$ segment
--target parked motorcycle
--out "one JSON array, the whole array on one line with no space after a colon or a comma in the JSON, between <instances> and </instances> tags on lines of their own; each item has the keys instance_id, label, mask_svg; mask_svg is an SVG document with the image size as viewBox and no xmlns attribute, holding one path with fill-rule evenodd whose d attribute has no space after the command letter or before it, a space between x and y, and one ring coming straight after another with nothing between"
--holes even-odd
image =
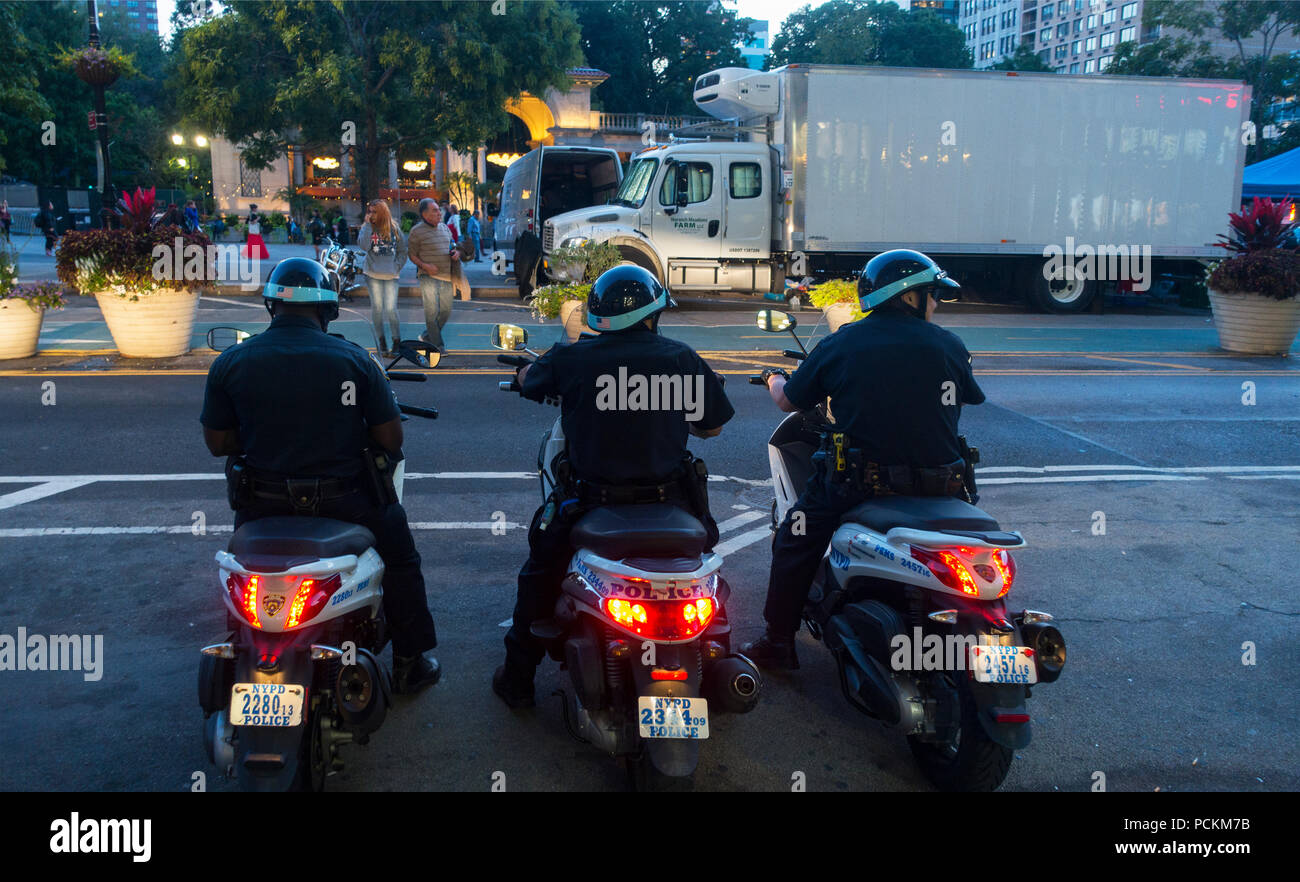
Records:
<instances>
[{"instance_id":1,"label":"parked motorcycle","mask_svg":"<svg viewBox=\"0 0 1300 882\"><path fill-rule=\"evenodd\" d=\"M364 252L343 246L330 236L325 236L322 240L323 249L320 261L329 273L332 285L343 302L351 302L356 291L363 287L363 283L357 280Z\"/></svg>"},{"instance_id":2,"label":"parked motorcycle","mask_svg":"<svg viewBox=\"0 0 1300 882\"><path fill-rule=\"evenodd\" d=\"M378 657L389 640L381 602L384 563L376 551L373 533L358 525L324 517L271 517L248 522L234 532L226 549L215 554L230 636L201 650L198 691L205 717L204 743L210 760L245 790L323 790L325 779L343 768L338 749L348 743L365 744L384 721L392 695L391 675ZM252 336L236 328L213 328L208 335L208 345L219 352ZM437 418L437 410L398 403L403 415ZM425 374L387 371L390 381L425 381ZM397 462L392 477L400 502L405 463Z\"/></svg>"},{"instance_id":3,"label":"parked motorcycle","mask_svg":"<svg viewBox=\"0 0 1300 882\"><path fill-rule=\"evenodd\" d=\"M704 524L677 506L668 504L612 505L593 509L580 518L570 533L574 553L552 618L534 623L530 631L569 672L572 693L561 692L566 726L576 739L625 761L633 790L690 790L697 765L700 742L710 737L710 724L718 713L747 713L758 704L762 679L756 665L730 649L730 627L724 613L731 589L721 575L722 556L704 550L707 539ZM557 482L555 465L566 444L558 416L542 441L537 463L543 500L548 499ZM496 325L492 345L509 352L526 351L527 332L518 326ZM497 361L517 368L532 363L528 357L500 354ZM501 391L520 392L515 380L499 383Z\"/></svg>"},{"instance_id":4,"label":"parked motorcycle","mask_svg":"<svg viewBox=\"0 0 1300 882\"><path fill-rule=\"evenodd\" d=\"M1030 744L1031 728L1026 702L1034 684L1054 682L1067 660L1064 638L1047 613L1027 609L1009 615L1006 600L1018 573L1011 551L1026 547L1021 534L1002 530L998 522L977 507L972 468L979 451L971 450L966 501L951 497L876 496L845 514L832 539L803 611L810 635L826 644L837 662L841 691L852 706L905 735L915 759L928 780L943 790L994 791L1004 780L1016 751ZM785 519L813 472L812 457L830 424L824 402L812 411L787 415L769 439L769 457L774 487L773 530ZM796 318L778 310L761 310L757 326L766 332L791 332L800 348L782 353L797 361L808 354L795 332ZM750 383L765 385L756 375Z\"/></svg>"}]
</instances>

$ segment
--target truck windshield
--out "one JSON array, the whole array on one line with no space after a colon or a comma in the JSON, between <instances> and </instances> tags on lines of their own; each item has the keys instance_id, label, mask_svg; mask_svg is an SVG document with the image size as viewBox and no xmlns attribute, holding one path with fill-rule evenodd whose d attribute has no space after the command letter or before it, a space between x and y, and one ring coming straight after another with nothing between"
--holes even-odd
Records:
<instances>
[{"instance_id":1,"label":"truck windshield","mask_svg":"<svg viewBox=\"0 0 1300 882\"><path fill-rule=\"evenodd\" d=\"M633 207L640 207L649 191L655 175L658 163L658 159L647 158L634 160L612 203Z\"/></svg>"}]
</instances>

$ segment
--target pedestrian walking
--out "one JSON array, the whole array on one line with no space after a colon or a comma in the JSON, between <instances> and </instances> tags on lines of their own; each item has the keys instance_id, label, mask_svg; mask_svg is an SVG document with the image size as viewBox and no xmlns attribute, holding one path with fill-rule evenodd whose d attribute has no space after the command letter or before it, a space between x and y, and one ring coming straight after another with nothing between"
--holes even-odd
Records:
<instances>
[{"instance_id":1,"label":"pedestrian walking","mask_svg":"<svg viewBox=\"0 0 1300 882\"><path fill-rule=\"evenodd\" d=\"M7 200L4 200L0 205L0 232L2 232L6 242L10 242L10 232L12 221L12 217Z\"/></svg>"},{"instance_id":2,"label":"pedestrian walking","mask_svg":"<svg viewBox=\"0 0 1300 882\"><path fill-rule=\"evenodd\" d=\"M457 242L462 238L462 233L459 210L456 204L451 204L449 210L450 214L446 223L452 231Z\"/></svg>"},{"instance_id":3,"label":"pedestrian walking","mask_svg":"<svg viewBox=\"0 0 1300 882\"><path fill-rule=\"evenodd\" d=\"M454 272L459 263L459 253L455 250L449 228L442 221L441 209L432 198L421 199L416 210L421 219L412 229L408 240L410 260L417 266L417 279L424 306L426 329L419 337L442 354L447 353L442 330L450 319L455 295Z\"/></svg>"},{"instance_id":4,"label":"pedestrian walking","mask_svg":"<svg viewBox=\"0 0 1300 882\"><path fill-rule=\"evenodd\" d=\"M348 244L348 225L344 216L341 212L335 224L336 238L337 243L341 246Z\"/></svg>"},{"instance_id":5,"label":"pedestrian walking","mask_svg":"<svg viewBox=\"0 0 1300 882\"><path fill-rule=\"evenodd\" d=\"M57 220L52 202L47 202L45 209L38 214L36 221L36 226L43 231L45 242L45 256L54 256L53 250L58 237Z\"/></svg>"},{"instance_id":6,"label":"pedestrian walking","mask_svg":"<svg viewBox=\"0 0 1300 882\"><path fill-rule=\"evenodd\" d=\"M253 203L250 207L250 212L247 223L248 233L245 249L245 257L263 260L269 259L269 254L261 233L261 227L263 216L257 212L257 205Z\"/></svg>"},{"instance_id":7,"label":"pedestrian walking","mask_svg":"<svg viewBox=\"0 0 1300 882\"><path fill-rule=\"evenodd\" d=\"M199 232L201 226L199 214L194 200L188 200L184 209L185 229L190 232Z\"/></svg>"},{"instance_id":8,"label":"pedestrian walking","mask_svg":"<svg viewBox=\"0 0 1300 882\"><path fill-rule=\"evenodd\" d=\"M473 244L473 262L482 262L481 257L481 233L480 212L476 210L472 214L467 223L467 239Z\"/></svg>"},{"instance_id":9,"label":"pedestrian walking","mask_svg":"<svg viewBox=\"0 0 1300 882\"><path fill-rule=\"evenodd\" d=\"M315 248L315 257L318 262L321 256L323 240L325 234L326 226L324 222L321 218L318 210L314 210L308 223L307 227L312 239L312 243Z\"/></svg>"},{"instance_id":10,"label":"pedestrian walking","mask_svg":"<svg viewBox=\"0 0 1300 882\"><path fill-rule=\"evenodd\" d=\"M370 296L372 320L381 356L388 356L400 340L400 320L397 312L398 278L407 258L408 246L398 223L393 220L390 209L384 200L374 200L369 204L364 222L359 231L358 244L365 248L364 272ZM384 336L385 323L391 328L392 347L388 346Z\"/></svg>"}]
</instances>

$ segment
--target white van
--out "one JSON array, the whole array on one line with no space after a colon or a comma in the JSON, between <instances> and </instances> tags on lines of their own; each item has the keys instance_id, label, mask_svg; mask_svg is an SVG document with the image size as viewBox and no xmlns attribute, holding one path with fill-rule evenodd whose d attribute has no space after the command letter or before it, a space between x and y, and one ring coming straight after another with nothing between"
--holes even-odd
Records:
<instances>
[{"instance_id":1,"label":"white van","mask_svg":"<svg viewBox=\"0 0 1300 882\"><path fill-rule=\"evenodd\" d=\"M546 219L576 209L607 204L617 191L622 180L623 169L617 151L607 148L544 146L531 151L510 165L503 179L499 214L495 220L496 245L513 264L521 298L528 296L537 283L542 246L540 234Z\"/></svg>"}]
</instances>

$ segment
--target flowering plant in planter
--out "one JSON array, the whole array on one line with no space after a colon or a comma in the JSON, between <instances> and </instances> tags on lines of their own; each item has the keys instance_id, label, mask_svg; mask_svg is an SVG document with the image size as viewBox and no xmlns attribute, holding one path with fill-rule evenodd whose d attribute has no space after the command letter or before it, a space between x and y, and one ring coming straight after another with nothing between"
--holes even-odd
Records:
<instances>
[{"instance_id":1,"label":"flowering plant in planter","mask_svg":"<svg viewBox=\"0 0 1300 882\"><path fill-rule=\"evenodd\" d=\"M856 281L838 279L828 281L812 286L809 290L809 301L814 307L825 310L836 304L844 304L851 307L847 321L851 322L863 318L865 314L861 310Z\"/></svg>"},{"instance_id":2,"label":"flowering plant in planter","mask_svg":"<svg viewBox=\"0 0 1300 882\"><path fill-rule=\"evenodd\" d=\"M1221 242L1216 246L1232 252L1232 256L1217 263L1206 278L1210 287L1219 292L1248 292L1278 300L1294 298L1300 293L1300 255L1294 235L1295 222L1288 219L1293 203L1289 198L1277 202L1256 197L1250 209L1229 215L1231 236L1219 235Z\"/></svg>"},{"instance_id":3,"label":"flowering plant in planter","mask_svg":"<svg viewBox=\"0 0 1300 882\"><path fill-rule=\"evenodd\" d=\"M573 300L579 300L585 302L592 286L588 283L579 284L571 283L546 285L536 288L528 301L533 317L540 319L554 318L559 316L563 303Z\"/></svg>"},{"instance_id":4,"label":"flowering plant in planter","mask_svg":"<svg viewBox=\"0 0 1300 882\"><path fill-rule=\"evenodd\" d=\"M139 74L133 63L135 57L123 53L115 47L103 48L83 47L75 50L65 51L62 56L63 61L71 66L79 79L92 86L109 87L123 75L132 76Z\"/></svg>"},{"instance_id":5,"label":"flowering plant in planter","mask_svg":"<svg viewBox=\"0 0 1300 882\"><path fill-rule=\"evenodd\" d=\"M22 300L34 311L45 309L59 309L65 305L63 286L53 282L42 282L27 284L21 284L17 282L18 268L16 256L11 249L3 248L0 252L0 301Z\"/></svg>"},{"instance_id":6,"label":"flowering plant in planter","mask_svg":"<svg viewBox=\"0 0 1300 882\"><path fill-rule=\"evenodd\" d=\"M212 280L209 237L199 232L187 232L178 226L153 223L155 191L137 188L134 194L123 194L116 217L122 226L118 229L69 231L65 236L57 256L57 276L63 283L83 293L111 294L134 301L156 289L198 291Z\"/></svg>"},{"instance_id":7,"label":"flowering plant in planter","mask_svg":"<svg viewBox=\"0 0 1300 882\"><path fill-rule=\"evenodd\" d=\"M1226 350L1263 355L1284 355L1289 352L1300 329L1300 254L1295 237L1295 223L1290 217L1294 203L1289 199L1277 201L1255 198L1250 208L1230 215L1230 234L1218 236L1222 240L1218 245L1233 254L1212 267L1207 275L1207 288L1220 344Z\"/></svg>"}]
</instances>

